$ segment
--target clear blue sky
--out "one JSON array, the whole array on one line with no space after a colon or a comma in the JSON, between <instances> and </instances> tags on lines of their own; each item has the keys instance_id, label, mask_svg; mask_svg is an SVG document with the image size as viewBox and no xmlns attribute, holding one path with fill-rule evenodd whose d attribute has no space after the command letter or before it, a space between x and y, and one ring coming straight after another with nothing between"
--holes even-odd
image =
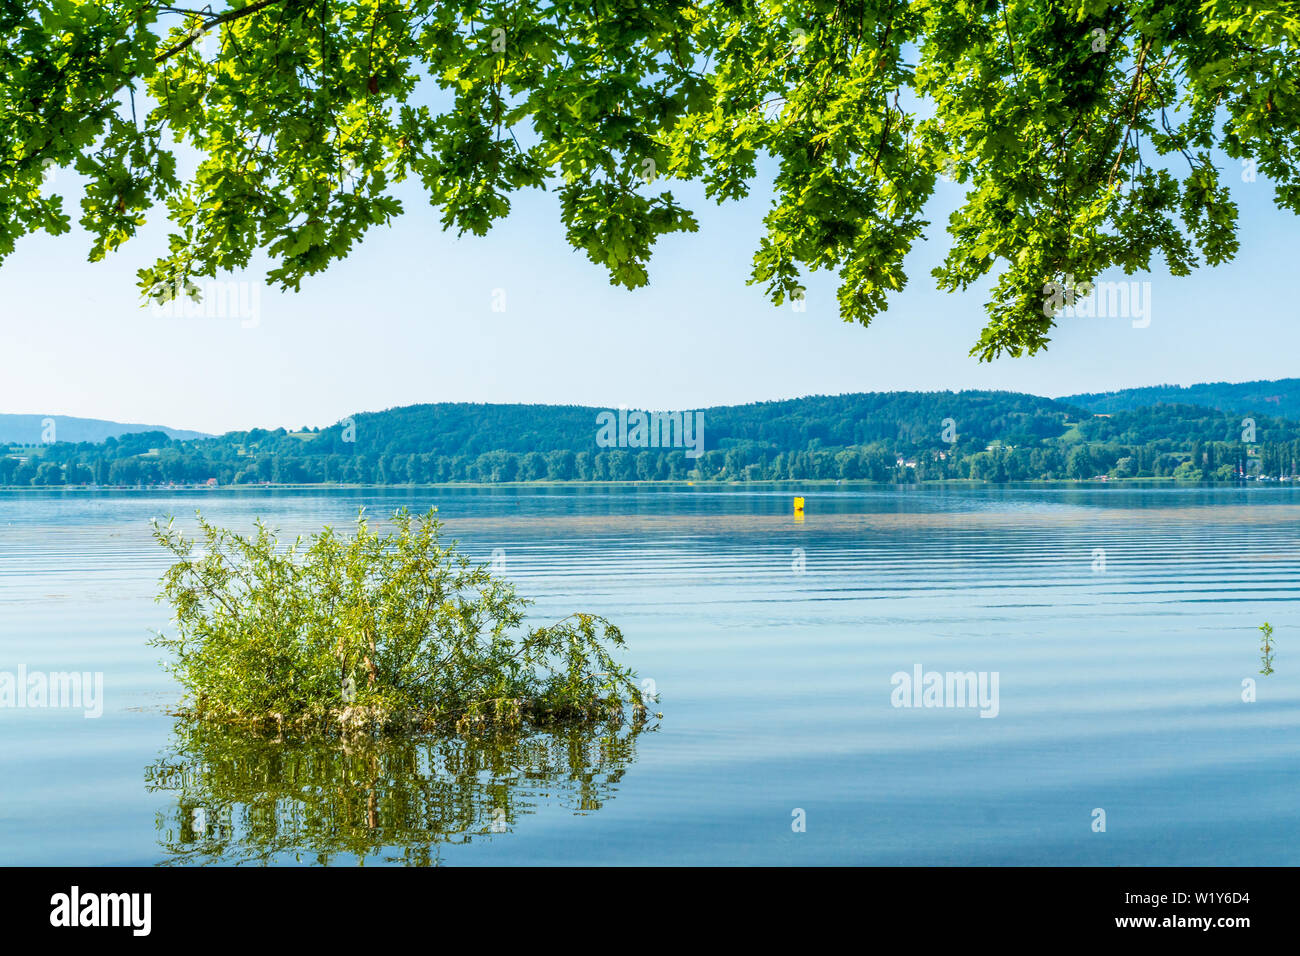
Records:
<instances>
[{"instance_id":1,"label":"clear blue sky","mask_svg":"<svg viewBox=\"0 0 1300 956\"><path fill-rule=\"evenodd\" d=\"M409 187L406 216L371 233L349 259L290 294L262 287L258 325L246 329L237 319L165 318L140 308L134 270L154 259L167 232L161 219L104 263L88 264L84 234L27 237L0 269L4 340L0 411L90 417L204 430L329 424L353 412L435 401L571 403L679 409L825 393L903 389L1005 388L1052 396L1149 384L1287 377L1300 374L1295 217L1275 210L1268 182L1245 183L1229 169L1242 219L1242 249L1233 264L1174 279L1162 271L1133 278L1152 281L1152 322L1146 329L1119 318L1065 320L1046 355L981 364L966 355L983 325L983 287L958 296L936 292L929 272L946 246L942 226L962 187L941 182L928 242L912 251L908 286L870 328L843 324L837 315L832 274L813 275L805 313L770 306L759 288L744 285L768 195L760 187L749 201L718 208L691 189L673 189L700 216L700 232L669 237L658 245L648 288L630 292L610 286L605 272L567 245L551 193L519 193L513 213L486 237L457 239L439 229L437 212ZM506 291L506 312L491 310L495 289ZM262 261L240 278L262 283ZM66 206L76 219L75 189L69 189Z\"/></svg>"}]
</instances>

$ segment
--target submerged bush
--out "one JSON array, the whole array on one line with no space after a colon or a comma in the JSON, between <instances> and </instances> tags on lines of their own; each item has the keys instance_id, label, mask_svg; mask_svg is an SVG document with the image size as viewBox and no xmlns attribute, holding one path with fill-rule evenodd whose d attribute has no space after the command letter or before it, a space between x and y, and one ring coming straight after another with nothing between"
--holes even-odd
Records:
<instances>
[{"instance_id":1,"label":"submerged bush","mask_svg":"<svg viewBox=\"0 0 1300 956\"><path fill-rule=\"evenodd\" d=\"M578 613L546 627L525 628L525 609L532 603L518 596L513 586L438 540L441 526L432 512L416 517L404 509L394 513L391 531L378 534L359 513L354 534L342 535L329 528L282 549L274 532L259 520L251 537L217 527L198 515L199 537L187 539L171 520L153 527L156 540L179 559L163 576L161 596L175 608L176 636L156 635L152 643L171 652L170 670L189 693L188 716L273 728L364 730L410 728L470 730L574 722L645 720L646 710L633 672L616 664L610 650L625 645L620 630L600 616Z\"/></svg>"}]
</instances>

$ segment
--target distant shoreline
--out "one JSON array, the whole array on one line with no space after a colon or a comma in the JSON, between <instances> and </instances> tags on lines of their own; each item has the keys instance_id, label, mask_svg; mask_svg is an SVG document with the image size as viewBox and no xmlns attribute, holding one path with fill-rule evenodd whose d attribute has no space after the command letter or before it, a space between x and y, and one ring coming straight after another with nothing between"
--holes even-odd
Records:
<instances>
[{"instance_id":1,"label":"distant shoreline","mask_svg":"<svg viewBox=\"0 0 1300 956\"><path fill-rule=\"evenodd\" d=\"M894 488L952 486L983 486L1010 487L1032 485L1061 485L1084 486L1155 484L1191 486L1206 485L1227 487L1242 485L1300 485L1300 479L1254 478L1217 480L1209 479L1181 479L1170 476L1149 476L1145 477L1072 479L1027 479L1000 482L982 479L935 479L911 482L885 482L862 479L791 479L746 481L724 480L546 480L499 482L471 482L461 481L411 484L270 483L207 484L126 486L102 485L0 485L0 491L30 492L53 491L96 492L121 492L194 491L215 492L237 490L359 490L464 488L615 487L773 488L804 487L824 488L851 487Z\"/></svg>"}]
</instances>

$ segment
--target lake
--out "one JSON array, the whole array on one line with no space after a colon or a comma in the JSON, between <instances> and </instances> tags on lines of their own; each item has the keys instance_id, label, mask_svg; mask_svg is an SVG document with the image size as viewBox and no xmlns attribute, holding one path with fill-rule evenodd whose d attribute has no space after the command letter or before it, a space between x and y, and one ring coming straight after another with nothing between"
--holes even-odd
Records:
<instances>
[{"instance_id":1,"label":"lake","mask_svg":"<svg viewBox=\"0 0 1300 956\"><path fill-rule=\"evenodd\" d=\"M1300 486L1065 485L880 487L536 486L390 489L0 492L0 673L103 672L102 717L74 708L0 706L0 863L17 864L873 864L1293 865L1300 862L1300 586ZM403 507L431 507L475 559L495 561L529 598L538 623L584 609L610 617L629 640L624 658L659 696L660 719L644 730L532 734L497 743L417 737L340 745L298 740L268 741L178 726L167 712L179 696L147 640L170 616L154 599L167 556L151 541L149 519L170 514L192 528L194 511L244 530L259 515L290 536ZM1274 625L1274 652L1264 661L1259 624ZM808 501L802 522L791 513L794 493Z\"/></svg>"}]
</instances>

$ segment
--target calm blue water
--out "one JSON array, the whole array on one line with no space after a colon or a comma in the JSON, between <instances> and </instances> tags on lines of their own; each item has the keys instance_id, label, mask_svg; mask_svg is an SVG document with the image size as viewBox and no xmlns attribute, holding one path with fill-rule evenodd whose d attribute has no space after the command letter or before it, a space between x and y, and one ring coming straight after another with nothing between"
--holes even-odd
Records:
<instances>
[{"instance_id":1,"label":"calm blue water","mask_svg":"<svg viewBox=\"0 0 1300 956\"><path fill-rule=\"evenodd\" d=\"M315 863L321 824L374 849L334 848L332 863L408 861L421 844L443 863L1300 864L1300 587L1300 488L1137 486L806 490L806 520L791 517L791 491L683 488L429 489L386 491L0 492L0 671L103 671L105 704L99 720L70 709L0 709L0 863L149 864L185 861ZM221 759L178 749L167 709L178 696L146 641L170 616L153 598L166 560L149 538L149 518L200 508L219 523L247 527L258 514L290 534L346 523L360 504L372 512L437 505L449 533L482 561L497 550L540 621L587 609L618 622L630 644L625 658L661 694L659 729L637 737L633 753L607 764L608 748L532 750L468 771L455 754L309 756L286 741L274 753ZM997 673L998 715L990 720L971 707L894 708L890 676L925 670ZM199 799L161 773L190 758L213 786ZM1262 677L1259 623L1275 625L1274 673ZM454 836L429 814L456 805ZM497 833L488 825L506 790L510 803ZM195 798L206 802L200 837L191 824ZM1257 700L1243 702L1243 679L1255 679ZM1106 832L1092 831L1096 808L1105 810ZM806 818L806 832L792 831L796 809Z\"/></svg>"}]
</instances>

